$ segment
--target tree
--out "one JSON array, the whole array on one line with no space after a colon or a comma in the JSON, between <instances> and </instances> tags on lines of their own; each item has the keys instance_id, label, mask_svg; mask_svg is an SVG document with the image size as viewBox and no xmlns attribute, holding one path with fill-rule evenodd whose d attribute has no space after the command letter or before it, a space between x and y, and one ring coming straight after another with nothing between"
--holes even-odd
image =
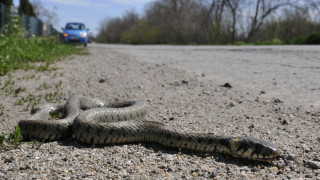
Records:
<instances>
[{"instance_id":1,"label":"tree","mask_svg":"<svg viewBox=\"0 0 320 180\"><path fill-rule=\"evenodd\" d=\"M99 42L118 43L120 42L122 33L123 33L130 29L136 24L139 22L139 15L134 11L132 10L125 13L122 18L117 17L115 18L107 18L102 21L101 20L100 26L97 37L97 41Z\"/></svg>"},{"instance_id":2,"label":"tree","mask_svg":"<svg viewBox=\"0 0 320 180\"><path fill-rule=\"evenodd\" d=\"M32 1L31 2L32 6L36 15L41 21L46 23L49 24L53 25L57 25L58 21L59 21L57 13L57 9L55 6L53 10L50 10L45 7L40 0L34 0Z\"/></svg>"},{"instance_id":3,"label":"tree","mask_svg":"<svg viewBox=\"0 0 320 180\"><path fill-rule=\"evenodd\" d=\"M305 36L320 30L320 19L316 14L320 6L320 0L200 0L156 0L145 6L144 16L140 18L135 14L126 14L120 18L110 18L102 22L100 28L97 38L100 42L147 44L153 43L176 44L188 44L192 43L203 44L226 44L238 41L254 42L269 41L265 43L273 43L290 42L300 36Z\"/></svg>"},{"instance_id":4,"label":"tree","mask_svg":"<svg viewBox=\"0 0 320 180\"><path fill-rule=\"evenodd\" d=\"M246 38L246 42L250 42L251 39L259 29L267 17L274 12L279 9L279 8L290 4L286 1L288 0L266 0L268 1L262 0L249 0L249 6L251 6L254 8L253 15L250 15L249 20L249 30Z\"/></svg>"},{"instance_id":5,"label":"tree","mask_svg":"<svg viewBox=\"0 0 320 180\"><path fill-rule=\"evenodd\" d=\"M19 9L18 9L20 14L22 14L23 13L27 15L36 17L36 15L34 11L33 7L29 1L30 0L20 0Z\"/></svg>"},{"instance_id":6,"label":"tree","mask_svg":"<svg viewBox=\"0 0 320 180\"><path fill-rule=\"evenodd\" d=\"M309 6L319 12L318 13L319 15L320 11L320 0L306 0L306 2Z\"/></svg>"},{"instance_id":7,"label":"tree","mask_svg":"<svg viewBox=\"0 0 320 180\"><path fill-rule=\"evenodd\" d=\"M224 12L225 4L226 6L226 1L224 0L212 0L212 6L213 4L215 8L213 9L214 17L214 27L215 25L214 32L215 38L217 42L223 42L224 37L222 35L222 21Z\"/></svg>"},{"instance_id":8,"label":"tree","mask_svg":"<svg viewBox=\"0 0 320 180\"><path fill-rule=\"evenodd\" d=\"M158 0L160 1L155 1L147 6L145 12L146 16L145 17L151 26L155 26L158 29L160 29L165 32L165 37L161 38L165 43L189 43L196 42L200 34L198 34L199 30L201 27L201 22L199 21L201 14L200 10L199 12L200 7L196 0Z\"/></svg>"},{"instance_id":9,"label":"tree","mask_svg":"<svg viewBox=\"0 0 320 180\"><path fill-rule=\"evenodd\" d=\"M0 4L3 4L7 6L11 6L13 4L13 0L0 0Z\"/></svg>"},{"instance_id":10,"label":"tree","mask_svg":"<svg viewBox=\"0 0 320 180\"><path fill-rule=\"evenodd\" d=\"M244 2L241 0L226 0L226 4L229 9L230 9L232 16L232 24L231 35L230 42L233 43L234 43L236 32L236 30L237 18L239 14L238 13L240 5Z\"/></svg>"}]
</instances>

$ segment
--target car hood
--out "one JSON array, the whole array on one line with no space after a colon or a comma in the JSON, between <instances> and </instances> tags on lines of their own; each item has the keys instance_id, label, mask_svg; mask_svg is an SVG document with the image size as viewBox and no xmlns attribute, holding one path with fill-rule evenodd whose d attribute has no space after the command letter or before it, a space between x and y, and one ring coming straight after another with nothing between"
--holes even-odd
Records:
<instances>
[{"instance_id":1,"label":"car hood","mask_svg":"<svg viewBox=\"0 0 320 180\"><path fill-rule=\"evenodd\" d=\"M88 32L85 30L64 30L64 33L67 33L71 35L80 35L85 32Z\"/></svg>"}]
</instances>

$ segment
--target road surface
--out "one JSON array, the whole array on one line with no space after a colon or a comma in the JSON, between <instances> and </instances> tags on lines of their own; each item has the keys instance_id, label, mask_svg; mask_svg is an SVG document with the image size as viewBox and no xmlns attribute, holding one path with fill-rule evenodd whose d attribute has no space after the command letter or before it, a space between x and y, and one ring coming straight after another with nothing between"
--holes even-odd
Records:
<instances>
[{"instance_id":1,"label":"road surface","mask_svg":"<svg viewBox=\"0 0 320 180\"><path fill-rule=\"evenodd\" d=\"M141 46L119 45L114 45L92 44L93 47L103 47L124 53L130 56L135 56L137 60L148 62L169 64L177 68L192 72L204 74L206 78L212 79L222 84L228 82L242 88L252 88L257 90L266 92L265 97L274 97L292 105L311 106L320 107L320 46Z\"/></svg>"}]
</instances>

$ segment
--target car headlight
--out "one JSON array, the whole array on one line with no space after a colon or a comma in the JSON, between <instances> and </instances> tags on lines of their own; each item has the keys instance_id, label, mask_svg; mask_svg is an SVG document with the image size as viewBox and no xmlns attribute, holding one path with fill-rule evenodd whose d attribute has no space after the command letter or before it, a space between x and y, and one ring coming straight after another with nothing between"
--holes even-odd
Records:
<instances>
[{"instance_id":1,"label":"car headlight","mask_svg":"<svg viewBox=\"0 0 320 180\"><path fill-rule=\"evenodd\" d=\"M82 34L81 32L81 37L84 37L88 35L86 34L88 33L84 32Z\"/></svg>"}]
</instances>

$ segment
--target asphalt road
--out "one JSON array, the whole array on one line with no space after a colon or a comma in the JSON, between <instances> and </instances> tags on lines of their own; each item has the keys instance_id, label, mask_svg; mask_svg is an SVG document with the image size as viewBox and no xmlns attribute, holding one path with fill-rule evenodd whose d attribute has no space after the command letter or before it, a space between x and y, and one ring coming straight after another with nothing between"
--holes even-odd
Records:
<instances>
[{"instance_id":1,"label":"asphalt road","mask_svg":"<svg viewBox=\"0 0 320 180\"><path fill-rule=\"evenodd\" d=\"M299 106L312 106L320 109L320 46L161 46L141 46L117 45L91 44L92 47L96 47L112 49L118 52L124 53L140 61L155 63L165 63L177 68L185 70L189 72L203 73L206 78L210 78L221 84L228 82L241 89L250 89L258 92L262 91L266 92L265 98L277 98L289 104Z\"/></svg>"}]
</instances>

